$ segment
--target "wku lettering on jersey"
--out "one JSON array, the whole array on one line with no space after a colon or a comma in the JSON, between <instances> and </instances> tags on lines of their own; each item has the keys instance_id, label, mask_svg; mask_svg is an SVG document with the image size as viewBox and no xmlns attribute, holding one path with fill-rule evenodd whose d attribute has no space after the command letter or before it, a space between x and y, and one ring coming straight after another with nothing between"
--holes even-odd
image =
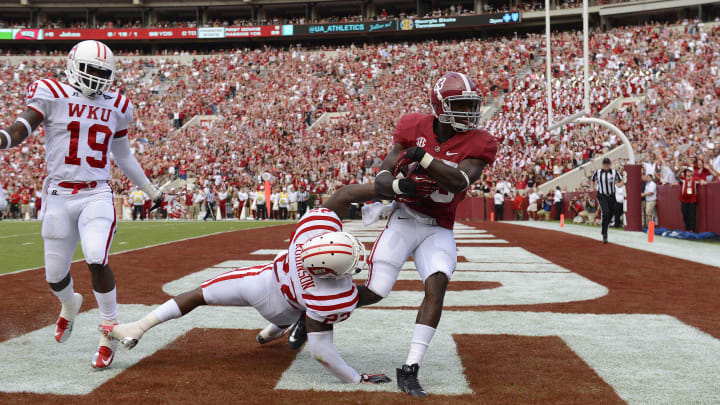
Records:
<instances>
[{"instance_id":1,"label":"wku lettering on jersey","mask_svg":"<svg viewBox=\"0 0 720 405\"><path fill-rule=\"evenodd\" d=\"M42 116L45 133L45 148L48 174L51 179L58 181L101 181L110 179L110 155L113 140L127 136L128 128L133 121L133 108L128 98L118 93L105 93L101 96L93 98L86 97L71 86L54 79L40 79L28 86L27 97L27 107L35 111Z\"/></svg>"},{"instance_id":2,"label":"wku lettering on jersey","mask_svg":"<svg viewBox=\"0 0 720 405\"><path fill-rule=\"evenodd\" d=\"M112 110L100 107L86 105L82 104L68 103L69 111L69 117L83 118L83 113L87 107L87 114L84 118L91 120L98 120L98 110L101 110L99 120L104 122L108 122L110 118Z\"/></svg>"}]
</instances>

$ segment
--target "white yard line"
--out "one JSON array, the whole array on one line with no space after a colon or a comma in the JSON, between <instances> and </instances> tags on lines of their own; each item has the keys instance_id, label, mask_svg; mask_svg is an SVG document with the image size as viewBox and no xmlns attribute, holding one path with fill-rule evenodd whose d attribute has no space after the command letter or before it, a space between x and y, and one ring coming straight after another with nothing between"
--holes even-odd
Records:
<instances>
[{"instance_id":1,"label":"white yard line","mask_svg":"<svg viewBox=\"0 0 720 405\"><path fill-rule=\"evenodd\" d=\"M720 245L715 244L662 237L655 234L654 243L648 243L647 233L623 231L609 228L609 243L681 259L711 266L720 267ZM581 225L567 224L561 229L558 222L527 221L507 222L509 223L534 228L558 231L601 241L600 227L592 227ZM603 247L599 244L598 248Z\"/></svg>"},{"instance_id":2,"label":"white yard line","mask_svg":"<svg viewBox=\"0 0 720 405\"><path fill-rule=\"evenodd\" d=\"M16 234L12 235L0 236L0 239L12 238L14 237L25 236L34 235L38 235L41 233L39 232L36 232L32 233Z\"/></svg>"}]
</instances>

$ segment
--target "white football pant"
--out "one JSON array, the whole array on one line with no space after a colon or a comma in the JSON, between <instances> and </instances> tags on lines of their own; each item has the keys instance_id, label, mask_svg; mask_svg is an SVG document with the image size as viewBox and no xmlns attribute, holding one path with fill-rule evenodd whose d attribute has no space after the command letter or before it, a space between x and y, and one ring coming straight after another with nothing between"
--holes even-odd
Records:
<instances>
[{"instance_id":1,"label":"white football pant","mask_svg":"<svg viewBox=\"0 0 720 405\"><path fill-rule=\"evenodd\" d=\"M57 283L67 276L77 244L80 240L85 259L88 264L107 264L109 252L116 229L117 222L114 207L112 190L106 182L99 182L96 188L78 190L76 194L72 194L72 189L57 186L55 181L48 184L47 195L43 203L44 214L42 224L42 236L44 240L44 250L46 277L47 283Z\"/></svg>"},{"instance_id":2,"label":"white football pant","mask_svg":"<svg viewBox=\"0 0 720 405\"><path fill-rule=\"evenodd\" d=\"M385 228L376 241L368 258L369 268L369 274L366 285L373 293L385 298L390 292L404 263L412 255L418 271L423 282L432 275L438 272L445 274L449 281L456 266L457 258L456 244L452 230L435 225L433 219L411 209L400 203L398 208L392 213Z\"/></svg>"}]
</instances>

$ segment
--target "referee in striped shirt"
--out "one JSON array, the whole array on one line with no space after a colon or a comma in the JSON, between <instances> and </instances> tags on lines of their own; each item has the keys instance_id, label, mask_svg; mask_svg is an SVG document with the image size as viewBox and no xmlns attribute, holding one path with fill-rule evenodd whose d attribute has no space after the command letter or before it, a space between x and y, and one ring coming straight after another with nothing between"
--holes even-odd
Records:
<instances>
[{"instance_id":1,"label":"referee in striped shirt","mask_svg":"<svg viewBox=\"0 0 720 405\"><path fill-rule=\"evenodd\" d=\"M623 182L622 178L616 170L611 168L611 160L607 157L602 160L602 168L594 172L590 179L595 184L595 188L597 192L597 198L602 211L602 229L603 243L608 243L608 227L611 220L614 217L617 207L615 194L616 186L622 186Z\"/></svg>"}]
</instances>

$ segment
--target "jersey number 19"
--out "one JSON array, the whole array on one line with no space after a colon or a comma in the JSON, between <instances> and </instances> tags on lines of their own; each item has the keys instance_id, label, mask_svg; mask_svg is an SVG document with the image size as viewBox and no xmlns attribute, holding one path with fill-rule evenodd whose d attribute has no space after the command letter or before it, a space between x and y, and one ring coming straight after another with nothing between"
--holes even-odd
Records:
<instances>
[{"instance_id":1,"label":"jersey number 19","mask_svg":"<svg viewBox=\"0 0 720 405\"><path fill-rule=\"evenodd\" d=\"M88 130L87 142L90 149L103 153L101 159L90 156L85 157L86 162L92 167L97 168L104 168L107 164L107 154L112 132L107 126L100 124L93 124ZM65 157L65 164L80 166L81 162L78 152L78 146L80 135L80 121L72 121L66 126L70 133L69 155ZM98 133L104 134L104 139L102 143L97 141L97 137Z\"/></svg>"}]
</instances>

